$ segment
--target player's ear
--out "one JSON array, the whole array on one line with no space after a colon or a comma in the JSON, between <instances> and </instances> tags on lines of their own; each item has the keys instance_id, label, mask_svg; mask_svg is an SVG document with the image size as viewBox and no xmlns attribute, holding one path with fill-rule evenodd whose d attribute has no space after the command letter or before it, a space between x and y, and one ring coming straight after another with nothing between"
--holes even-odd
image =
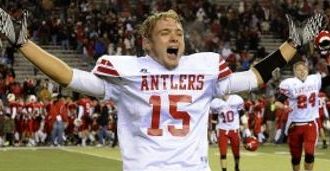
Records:
<instances>
[{"instance_id":1,"label":"player's ear","mask_svg":"<svg viewBox=\"0 0 330 171\"><path fill-rule=\"evenodd\" d=\"M143 38L142 41L142 45L144 50L148 52L149 50L150 52L151 46L151 41L147 38Z\"/></svg>"}]
</instances>

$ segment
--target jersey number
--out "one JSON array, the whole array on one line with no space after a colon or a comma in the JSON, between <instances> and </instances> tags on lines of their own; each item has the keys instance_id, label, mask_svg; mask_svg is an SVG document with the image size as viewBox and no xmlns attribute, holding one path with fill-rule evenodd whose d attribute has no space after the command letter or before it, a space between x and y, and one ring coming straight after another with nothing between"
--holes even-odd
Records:
<instances>
[{"instance_id":1,"label":"jersey number","mask_svg":"<svg viewBox=\"0 0 330 171\"><path fill-rule=\"evenodd\" d=\"M310 106L315 106L316 100L316 95L317 94L313 93L308 97L305 95L301 95L297 97L297 107L300 109L307 108L307 103L309 103L312 105Z\"/></svg>"},{"instance_id":2,"label":"jersey number","mask_svg":"<svg viewBox=\"0 0 330 171\"><path fill-rule=\"evenodd\" d=\"M182 129L178 129L173 125L168 125L168 131L174 136L184 136L188 134L190 125L190 116L188 112L184 111L178 111L177 108L177 104L180 103L189 103L193 102L191 96L183 95L169 95L169 113L173 118L178 120L182 120ZM151 128L148 128L148 135L155 136L162 136L163 132L163 130L159 128L160 124L161 104L161 97L155 95L150 97L149 102L152 106L152 111Z\"/></svg>"},{"instance_id":3,"label":"jersey number","mask_svg":"<svg viewBox=\"0 0 330 171\"><path fill-rule=\"evenodd\" d=\"M229 123L233 121L234 119L234 112L232 111L227 111L226 113L222 112L221 115L223 119L223 123Z\"/></svg>"}]
</instances>

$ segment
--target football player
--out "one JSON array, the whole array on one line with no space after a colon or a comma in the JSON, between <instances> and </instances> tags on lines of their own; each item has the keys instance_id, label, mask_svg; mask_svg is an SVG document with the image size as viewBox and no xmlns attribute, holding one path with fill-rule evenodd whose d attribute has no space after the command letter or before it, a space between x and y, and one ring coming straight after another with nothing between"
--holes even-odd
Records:
<instances>
[{"instance_id":1,"label":"football player","mask_svg":"<svg viewBox=\"0 0 330 171\"><path fill-rule=\"evenodd\" d=\"M210 171L208 156L207 126L210 103L214 98L225 94L252 90L265 83L272 78L272 73L275 69L284 67L293 57L300 46L309 42L325 27L325 16L320 13L315 13L302 24L297 25L292 18L288 16L289 26L289 40L284 42L279 48L252 67L248 71L232 73L221 55L211 52L206 52L184 55L185 47L185 34L181 20L178 14L172 10L152 14L141 24L140 31L143 41L143 48L147 54L143 57L131 56L113 56L105 55L99 58L92 72L88 72L72 68L28 39L27 32L27 12L23 13L21 22L15 23L8 13L0 8L0 33L30 61L43 72L59 84L70 87L74 90L91 96L113 100L116 104L118 111L118 135L123 161L123 170L128 171L144 170L143 171L171 170ZM14 27L17 23L19 27Z\"/></svg>"},{"instance_id":2,"label":"football player","mask_svg":"<svg viewBox=\"0 0 330 171\"><path fill-rule=\"evenodd\" d=\"M253 106L253 109L249 116L248 123L250 129L253 130L253 135L258 138L259 143L263 143L265 140L264 132L262 131L264 116L265 109L266 105L264 99L261 98L261 99L256 100Z\"/></svg>"},{"instance_id":3,"label":"football player","mask_svg":"<svg viewBox=\"0 0 330 171\"><path fill-rule=\"evenodd\" d=\"M67 125L68 121L68 108L66 104L66 97L65 99L62 95L58 95L54 101L53 100L53 105L51 106L49 115L51 118L52 130L51 135L52 145L60 146L64 145L64 131Z\"/></svg>"},{"instance_id":4,"label":"football player","mask_svg":"<svg viewBox=\"0 0 330 171\"><path fill-rule=\"evenodd\" d=\"M24 127L23 125L24 133L24 137L27 138L28 142L27 146L34 146L36 145L35 136L35 132L38 131L34 128L38 127L35 125L38 125L38 121L36 120L36 116L40 114L41 105L40 104L36 96L34 95L29 95L26 99L26 105L25 103L26 112L23 118L24 122Z\"/></svg>"},{"instance_id":5,"label":"football player","mask_svg":"<svg viewBox=\"0 0 330 171\"><path fill-rule=\"evenodd\" d=\"M276 119L276 130L274 139L276 144L280 144L286 142L286 136L284 132L285 132L288 115L291 111L291 110L288 105L288 101L287 100L283 102L275 102L275 107L276 107L275 111Z\"/></svg>"},{"instance_id":6,"label":"football player","mask_svg":"<svg viewBox=\"0 0 330 171\"><path fill-rule=\"evenodd\" d=\"M326 30L322 30L316 37L314 43L315 46L317 51L319 51L320 54L323 59L325 59L327 65L328 71L329 74L330 70L330 32ZM320 136L322 140L323 144L323 148L327 148L326 140L324 130L324 123L327 123L329 119L328 114L327 108L326 108L323 103L325 96L324 98L320 98L321 102L320 105L322 105L323 107L320 106L320 115L319 122L320 132Z\"/></svg>"},{"instance_id":7,"label":"football player","mask_svg":"<svg viewBox=\"0 0 330 171\"><path fill-rule=\"evenodd\" d=\"M82 146L86 146L86 142L89 137L90 131L91 130L92 114L93 112L91 106L91 102L92 102L90 98L86 96L83 96L78 102L78 118L77 118L81 123L81 125L79 125L79 135L81 139L81 144Z\"/></svg>"},{"instance_id":8,"label":"football player","mask_svg":"<svg viewBox=\"0 0 330 171\"><path fill-rule=\"evenodd\" d=\"M305 158L304 169L309 171L313 170L315 146L317 142L318 131L317 126L316 118L318 118L319 112L319 93L320 89L330 85L330 76L323 77L322 79L319 73L309 75L309 69L307 63L304 61L297 61L293 66L294 78L288 78L282 81L279 86L281 95L278 98L279 102L285 103L283 101L288 100L289 104L289 108L293 110L288 114L288 120L286 126L286 131L285 131L288 136L288 142L290 150L291 156L291 160L292 166L294 171L300 171L300 162L303 149L305 153Z\"/></svg>"},{"instance_id":9,"label":"football player","mask_svg":"<svg viewBox=\"0 0 330 171\"><path fill-rule=\"evenodd\" d=\"M322 147L323 149L327 149L328 145L327 144L326 138L324 125L323 123L329 120L329 115L326 103L327 103L328 100L326 94L322 92L320 92L319 95L319 116L317 122L318 120L319 134L320 138L322 141Z\"/></svg>"},{"instance_id":10,"label":"football player","mask_svg":"<svg viewBox=\"0 0 330 171\"><path fill-rule=\"evenodd\" d=\"M244 116L244 102L242 98L238 95L225 95L223 99L215 98L211 103L211 110L210 108L212 114L216 114L218 117L218 122L216 126L218 133L218 143L220 154L220 164L222 168L222 171L227 171L227 150L228 140L230 143L233 154L235 163L235 171L239 171L239 166L240 154L239 150L240 144L240 116Z\"/></svg>"}]
</instances>

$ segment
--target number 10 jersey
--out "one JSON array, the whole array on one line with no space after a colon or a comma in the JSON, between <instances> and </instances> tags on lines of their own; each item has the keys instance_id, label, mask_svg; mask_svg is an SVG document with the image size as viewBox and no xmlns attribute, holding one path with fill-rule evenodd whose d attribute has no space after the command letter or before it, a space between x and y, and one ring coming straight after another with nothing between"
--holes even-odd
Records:
<instances>
[{"instance_id":1,"label":"number 10 jersey","mask_svg":"<svg viewBox=\"0 0 330 171\"><path fill-rule=\"evenodd\" d=\"M244 104L244 100L238 95L229 95L227 99L221 99L217 98L212 101L211 106L211 113L218 114L218 122L216 127L217 129L228 130L238 130L240 125L240 115L238 111L243 110Z\"/></svg>"}]
</instances>

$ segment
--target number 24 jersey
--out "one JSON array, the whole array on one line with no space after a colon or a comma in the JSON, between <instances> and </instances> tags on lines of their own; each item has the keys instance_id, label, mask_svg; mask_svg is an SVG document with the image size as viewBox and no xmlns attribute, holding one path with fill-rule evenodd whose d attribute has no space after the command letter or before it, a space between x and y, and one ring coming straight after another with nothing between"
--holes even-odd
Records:
<instances>
[{"instance_id":1,"label":"number 24 jersey","mask_svg":"<svg viewBox=\"0 0 330 171\"><path fill-rule=\"evenodd\" d=\"M306 122L315 120L316 117L318 117L319 107L318 102L318 98L319 91L321 87L321 74L312 74L308 75L305 81L302 81L295 77L291 78L287 78L280 83L280 92L288 97L289 107L293 110L289 114L289 121L294 122Z\"/></svg>"}]
</instances>

